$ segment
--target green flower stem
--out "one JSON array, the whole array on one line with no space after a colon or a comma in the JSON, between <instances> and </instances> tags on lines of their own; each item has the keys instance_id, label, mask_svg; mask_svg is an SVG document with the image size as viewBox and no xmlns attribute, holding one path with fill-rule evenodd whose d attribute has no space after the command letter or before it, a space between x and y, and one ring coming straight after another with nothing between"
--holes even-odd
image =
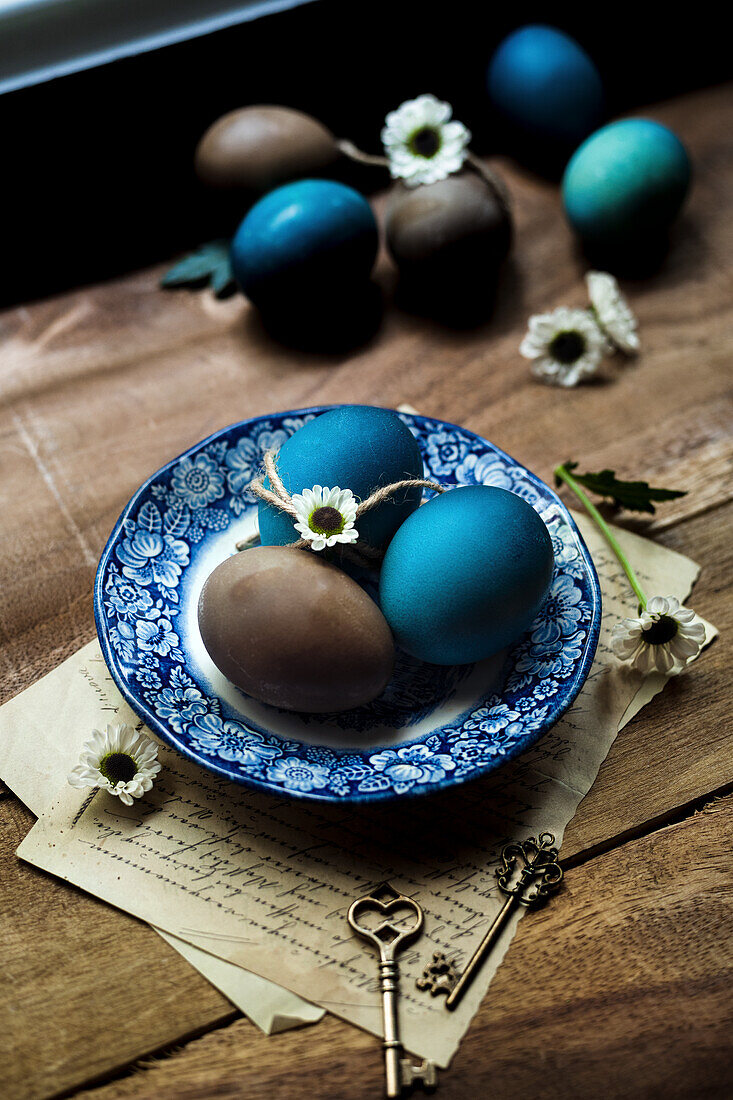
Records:
<instances>
[{"instance_id":1,"label":"green flower stem","mask_svg":"<svg viewBox=\"0 0 733 1100\"><path fill-rule=\"evenodd\" d=\"M555 477L565 482L572 492L576 495L601 531L620 563L643 610L647 608L647 598L641 587L633 569L607 523L579 484L562 463L554 469Z\"/></svg>"}]
</instances>

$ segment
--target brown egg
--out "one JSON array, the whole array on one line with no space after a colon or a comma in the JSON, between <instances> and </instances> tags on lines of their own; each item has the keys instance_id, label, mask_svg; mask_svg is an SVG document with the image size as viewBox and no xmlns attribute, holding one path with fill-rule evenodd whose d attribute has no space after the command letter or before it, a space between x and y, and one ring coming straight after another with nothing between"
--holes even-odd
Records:
<instances>
[{"instance_id":1,"label":"brown egg","mask_svg":"<svg viewBox=\"0 0 733 1100\"><path fill-rule=\"evenodd\" d=\"M297 110L276 106L251 106L232 111L219 118L206 132L200 141L195 154L195 165L198 176L208 185L220 188L239 188L263 192L290 180L322 172L338 158L339 153L334 136L317 120Z\"/></svg>"},{"instance_id":2,"label":"brown egg","mask_svg":"<svg viewBox=\"0 0 733 1100\"><path fill-rule=\"evenodd\" d=\"M436 183L410 188L398 183L394 188L386 211L385 224L387 245L402 274L426 280L464 278L476 273L496 271L508 252L511 239L511 221L507 210L490 185L475 171L466 169Z\"/></svg>"},{"instance_id":3,"label":"brown egg","mask_svg":"<svg viewBox=\"0 0 733 1100\"><path fill-rule=\"evenodd\" d=\"M394 662L394 645L388 625L377 605L350 576L313 552L285 547L266 546L249 549L225 560L208 576L199 598L198 617L202 639L214 663L229 680L253 698L284 709L312 712L336 712L368 703L382 693L391 676Z\"/></svg>"}]
</instances>

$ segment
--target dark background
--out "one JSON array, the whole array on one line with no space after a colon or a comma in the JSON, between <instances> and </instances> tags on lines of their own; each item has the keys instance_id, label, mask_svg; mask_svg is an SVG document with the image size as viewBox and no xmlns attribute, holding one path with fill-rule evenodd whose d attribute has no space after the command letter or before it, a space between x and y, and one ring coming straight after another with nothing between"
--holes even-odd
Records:
<instances>
[{"instance_id":1,"label":"dark background","mask_svg":"<svg viewBox=\"0 0 733 1100\"><path fill-rule=\"evenodd\" d=\"M386 111L427 90L453 103L454 114L474 132L473 149L483 155L501 151L502 141L483 88L486 66L494 48L509 30L528 22L549 22L574 34L597 62L605 82L610 116L731 76L728 37L711 7L660 6L647 22L643 5L587 5L579 10L565 6L480 4L459 0L444 3L321 1L207 36L0 97L3 203L0 302L26 300L173 256L213 236L231 233L246 209L243 202L211 194L199 185L192 170L193 151L202 132L223 112L254 102L295 106L318 117L340 137L348 137L369 151L379 152L379 133ZM364 189L385 183L380 171L351 179Z\"/></svg>"}]
</instances>

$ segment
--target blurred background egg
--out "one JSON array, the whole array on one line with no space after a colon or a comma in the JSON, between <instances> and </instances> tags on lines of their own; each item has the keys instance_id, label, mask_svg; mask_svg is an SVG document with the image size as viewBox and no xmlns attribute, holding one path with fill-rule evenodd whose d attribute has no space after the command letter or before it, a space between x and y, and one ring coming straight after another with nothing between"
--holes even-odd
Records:
<instances>
[{"instance_id":1,"label":"blurred background egg","mask_svg":"<svg viewBox=\"0 0 733 1100\"><path fill-rule=\"evenodd\" d=\"M516 30L505 38L492 57L487 74L487 87L493 108L505 125L510 147L523 159L539 161L544 157L551 168L601 123L604 115L604 88L597 67L581 45L567 34L551 26L529 25Z\"/></svg>"},{"instance_id":2,"label":"blurred background egg","mask_svg":"<svg viewBox=\"0 0 733 1100\"><path fill-rule=\"evenodd\" d=\"M431 299L448 293L464 295L468 290L484 295L494 285L501 265L509 250L512 233L511 220L507 206L488 182L474 170L466 170L435 183L410 189L399 183L393 187L385 214L385 230L388 249L400 272L402 288L416 294L428 294Z\"/></svg>"},{"instance_id":3,"label":"blurred background egg","mask_svg":"<svg viewBox=\"0 0 733 1100\"><path fill-rule=\"evenodd\" d=\"M503 489L479 485L457 487L429 500L399 528L387 550L380 574L379 603L398 645L415 657L436 664L463 664L487 658L511 643L530 627L545 599L552 578L554 563L551 541L545 525L533 508L523 499Z\"/></svg>"},{"instance_id":4,"label":"blurred background egg","mask_svg":"<svg viewBox=\"0 0 733 1100\"><path fill-rule=\"evenodd\" d=\"M376 257L378 242L377 225L369 203L355 190L339 182L311 179L289 183L268 193L253 206L240 225L232 242L231 257L234 276L243 291L259 309L287 311L289 307L301 308L303 300L343 294L345 287L357 286L367 281Z\"/></svg>"},{"instance_id":5,"label":"blurred background egg","mask_svg":"<svg viewBox=\"0 0 733 1100\"><path fill-rule=\"evenodd\" d=\"M423 478L423 460L417 441L399 417L391 410L367 406L341 406L317 417L298 429L281 447L277 459L278 471L286 488L291 494L317 485L350 489L358 499L365 499L376 488L410 477ZM384 547L402 522L417 508L422 497L422 488L404 490L357 519L355 524L361 538L374 548ZM286 545L298 539L291 517L260 500L258 514L261 542L266 545Z\"/></svg>"},{"instance_id":6,"label":"blurred background egg","mask_svg":"<svg viewBox=\"0 0 733 1100\"><path fill-rule=\"evenodd\" d=\"M235 188L256 192L263 192L291 180L323 172L338 159L339 153L334 136L317 120L299 110L278 106L263 105L246 107L227 113L212 124L200 140L195 155L195 165L198 176L207 185L218 188Z\"/></svg>"},{"instance_id":7,"label":"blurred background egg","mask_svg":"<svg viewBox=\"0 0 733 1100\"><path fill-rule=\"evenodd\" d=\"M681 208L689 188L691 172L689 157L680 139L664 125L647 119L627 119L609 124L590 136L574 154L565 171L562 186L563 203L570 224L586 244L611 245L615 248L641 243L667 229Z\"/></svg>"},{"instance_id":8,"label":"blurred background egg","mask_svg":"<svg viewBox=\"0 0 733 1100\"><path fill-rule=\"evenodd\" d=\"M382 693L392 673L395 652L392 637L381 611L361 587L344 572L313 552L279 547L256 547L227 558L208 576L199 598L198 617L202 640L215 665L237 687L259 701L288 710L335 712L366 704Z\"/></svg>"}]
</instances>

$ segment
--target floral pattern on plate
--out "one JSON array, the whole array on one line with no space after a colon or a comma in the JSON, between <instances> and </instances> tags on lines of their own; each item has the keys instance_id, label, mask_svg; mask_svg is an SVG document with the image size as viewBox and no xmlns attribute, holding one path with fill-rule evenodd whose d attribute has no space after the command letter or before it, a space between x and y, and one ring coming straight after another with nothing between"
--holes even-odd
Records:
<instances>
[{"instance_id":1,"label":"floral pattern on plate","mask_svg":"<svg viewBox=\"0 0 733 1100\"><path fill-rule=\"evenodd\" d=\"M341 715L299 715L310 740L283 736L252 721L196 679L183 623L181 593L191 564L257 508L248 486L259 471L265 450L279 446L305 422L326 409L314 409L253 419L220 431L157 472L136 493L121 516L102 555L95 584L95 614L103 653L121 693L152 730L199 764L230 779L297 797L361 801L430 791L486 773L529 746L557 720L575 698L592 664L601 619L600 588L588 551L564 505L545 484L486 440L453 425L410 414L400 414L421 445L427 476L447 486L482 483L518 493L539 512L551 533L556 571L548 598L529 631L508 650L500 689L478 687L470 706L456 717L410 739L406 730L428 722L468 682L475 666L432 667L399 653L393 680L379 700ZM311 743L320 726L357 732L363 745L371 728L403 730L403 741L382 749L340 749Z\"/></svg>"}]
</instances>

